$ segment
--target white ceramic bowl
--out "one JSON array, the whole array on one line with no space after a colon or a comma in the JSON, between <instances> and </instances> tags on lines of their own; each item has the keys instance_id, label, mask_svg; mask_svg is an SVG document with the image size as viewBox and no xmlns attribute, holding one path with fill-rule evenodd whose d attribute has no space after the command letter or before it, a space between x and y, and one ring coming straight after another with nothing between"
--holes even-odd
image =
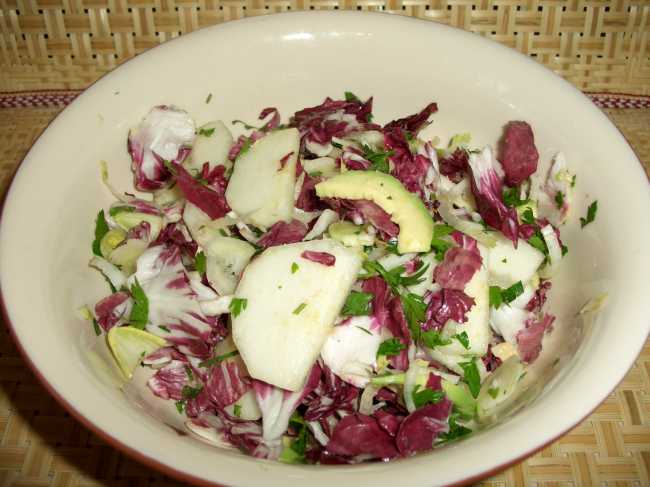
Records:
<instances>
[{"instance_id":1,"label":"white ceramic bowl","mask_svg":"<svg viewBox=\"0 0 650 487\"><path fill-rule=\"evenodd\" d=\"M50 392L90 429L143 462L191 482L273 486L296 482L313 487L350 484L362 486L439 484L474 480L531 454L581 421L612 391L634 361L646 339L650 322L650 264L649 185L638 161L620 133L586 97L551 72L511 50L471 34L432 23L388 15L334 12L286 14L232 22L182 37L135 58L94 84L56 118L27 155L11 186L2 215L0 247L0 276L6 316L25 357ZM569 347L571 358L555 367L561 373L539 380L540 396L509 420L466 440L431 453L388 464L370 464L351 467L301 467L256 460L234 452L222 451L178 434L133 405L101 373L85 347L91 329L76 318L75 308L106 293L105 283L87 269L95 214L112 199L99 180L98 160L107 159L115 185L130 188L129 162L125 147L127 130L155 104L174 104L189 110L199 122L217 118L254 120L262 107L278 106L286 119L297 108L318 104L326 95L339 96L346 90L375 97L375 117L381 122L417 111L432 99L440 103L432 131L442 136L471 131L477 144L495 143L506 120L524 119L532 123L543 160L561 148L578 175L574 215L562 234L571 249L553 289L551 306L558 315L558 327L568 331L576 326L575 313L586 300L602 290L609 291L609 304L580 338L579 348ZM576 221L593 199L599 200L597 221L581 231Z\"/></svg>"}]
</instances>

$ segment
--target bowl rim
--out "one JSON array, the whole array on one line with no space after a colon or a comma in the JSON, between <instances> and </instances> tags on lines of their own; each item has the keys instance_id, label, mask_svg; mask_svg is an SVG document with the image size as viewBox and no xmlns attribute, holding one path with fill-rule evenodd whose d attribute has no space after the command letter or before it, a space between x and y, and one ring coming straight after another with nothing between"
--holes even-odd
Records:
<instances>
[{"instance_id":1,"label":"bowl rim","mask_svg":"<svg viewBox=\"0 0 650 487\"><path fill-rule=\"evenodd\" d=\"M11 320L0 279L0 314L22 358L47 392L66 410L87 429L113 448L146 466L181 481L200 486L213 487L222 487L226 485L197 476L167 464L143 453L98 426L90 420L57 390L37 367L19 339L14 324ZM279 17L298 16L315 16L326 17L347 16L366 17L391 16L400 21L432 24L432 28L446 29L471 35L472 33L461 28L440 23L433 20L397 15L387 12L337 10L335 11L303 11L275 12L271 14L234 19L218 24L206 26L178 37L166 40L127 60L102 75L86 87L80 90L78 96L54 116L30 145L25 154L16 166L0 202L0 229L4 220L6 201L14 186L15 179L24 162L30 155L34 146L54 122L89 91L119 68L134 60L174 41L187 38L191 34L203 31L220 29L226 25L257 22L274 22ZM642 341L629 366L609 391L585 414L559 432L519 455L472 475L446 485L455 486L469 485L500 472L518 463L535 454L565 435L588 417L616 390L636 361L644 346L646 341ZM514 49L483 37L482 41L490 41L494 48L507 52L541 68L553 76L567 88L592 102L582 91L547 67ZM637 152L622 131L601 111L601 114L609 120L611 127L615 128L643 170L644 166ZM646 338L650 337L650 326ZM47 90L51 91L67 91L65 90ZM647 182L650 186L650 175Z\"/></svg>"}]
</instances>

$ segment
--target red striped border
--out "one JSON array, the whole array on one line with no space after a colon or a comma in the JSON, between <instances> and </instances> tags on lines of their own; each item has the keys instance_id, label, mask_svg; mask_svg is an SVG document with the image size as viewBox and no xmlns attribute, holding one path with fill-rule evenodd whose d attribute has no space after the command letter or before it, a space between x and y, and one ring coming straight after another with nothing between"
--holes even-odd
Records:
<instances>
[{"instance_id":1,"label":"red striped border","mask_svg":"<svg viewBox=\"0 0 650 487\"><path fill-rule=\"evenodd\" d=\"M58 91L54 90L43 90L45 91L22 92L0 92L0 109L5 108L38 108L61 107L70 104L81 92L81 90ZM650 95L634 95L618 93L591 93L587 92L586 94L599 108L614 108L645 109L650 108Z\"/></svg>"}]
</instances>

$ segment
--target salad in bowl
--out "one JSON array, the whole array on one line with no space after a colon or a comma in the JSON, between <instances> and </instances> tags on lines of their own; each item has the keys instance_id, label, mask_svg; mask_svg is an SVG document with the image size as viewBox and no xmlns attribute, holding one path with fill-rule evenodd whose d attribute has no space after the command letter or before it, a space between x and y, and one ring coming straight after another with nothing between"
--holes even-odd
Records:
<instances>
[{"instance_id":1,"label":"salad in bowl","mask_svg":"<svg viewBox=\"0 0 650 487\"><path fill-rule=\"evenodd\" d=\"M141 392L173 405L187 431L212 444L239 449L253 456L290 463L335 464L398 459L447 444L482 429L521 404L516 398L527 388L526 371L539 357L545 337L553 330L554 314L545 304L554 276L568 250L559 231L568 214L576 180L562 152L543 162L535 145L534 128L520 119L508 122L495 146L473 147L470 134L459 134L446 141L428 134L438 108L434 102L412 115L380 125L372 116L373 98L363 101L347 91L344 98L299 110L284 122L277 108L262 109L257 125L232 121L244 133L234 138L227 124L219 120L198 125L189 113L175 106L154 106L127 135L135 193L113 187L105 163L101 175L116 201L97 215L90 265L105 276L110 290L104 298L80 311L107 343L125 381L145 373ZM598 208L595 200L582 220L583 227L595 219Z\"/></svg>"}]
</instances>

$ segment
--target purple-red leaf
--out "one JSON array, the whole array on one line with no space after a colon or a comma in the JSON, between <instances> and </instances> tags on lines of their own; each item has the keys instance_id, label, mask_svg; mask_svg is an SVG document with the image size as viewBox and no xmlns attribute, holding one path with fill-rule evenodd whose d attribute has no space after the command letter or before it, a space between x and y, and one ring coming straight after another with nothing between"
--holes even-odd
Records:
<instances>
[{"instance_id":1,"label":"purple-red leaf","mask_svg":"<svg viewBox=\"0 0 650 487\"><path fill-rule=\"evenodd\" d=\"M300 242L308 232L307 226L299 220L293 220L288 223L282 221L278 222L271 226L267 232L262 236L258 242L259 245L265 248L285 244Z\"/></svg>"},{"instance_id":2,"label":"purple-red leaf","mask_svg":"<svg viewBox=\"0 0 650 487\"><path fill-rule=\"evenodd\" d=\"M542 341L544 334L552 329L552 325L555 319L554 315L545 314L538 319L532 318L526 321L526 327L517 333L516 337L518 348L522 361L527 363L531 363L538 357L542 347Z\"/></svg>"},{"instance_id":3,"label":"purple-red leaf","mask_svg":"<svg viewBox=\"0 0 650 487\"><path fill-rule=\"evenodd\" d=\"M388 433L381 428L375 418L357 413L346 416L338 423L327 446L327 451L333 454L348 457L354 457L360 455L367 455L373 458L386 459L392 459L399 455L393 439Z\"/></svg>"},{"instance_id":4,"label":"purple-red leaf","mask_svg":"<svg viewBox=\"0 0 650 487\"><path fill-rule=\"evenodd\" d=\"M176 164L175 168L177 173L176 178L178 186L183 193L186 199L202 210L213 220L220 218L230 211L223 192L218 192L202 184L191 176L184 167Z\"/></svg>"},{"instance_id":5,"label":"purple-red leaf","mask_svg":"<svg viewBox=\"0 0 650 487\"><path fill-rule=\"evenodd\" d=\"M505 181L510 186L516 186L520 184L536 171L539 157L538 151L535 146L533 132L531 127L527 122L521 121L511 121L504 127L504 133L499 145L499 155L498 159L502 164L505 175Z\"/></svg>"},{"instance_id":6,"label":"purple-red leaf","mask_svg":"<svg viewBox=\"0 0 650 487\"><path fill-rule=\"evenodd\" d=\"M425 323L422 325L422 329L427 331L432 329L437 330L441 329L450 319L463 324L467 318L466 314L472 307L475 303L474 299L470 297L462 291L454 289L446 289L444 288L431 295L427 310Z\"/></svg>"},{"instance_id":7,"label":"purple-red leaf","mask_svg":"<svg viewBox=\"0 0 650 487\"><path fill-rule=\"evenodd\" d=\"M424 406L414 411L402 421L396 439L396 443L400 453L405 456L413 454L417 452L431 449L434 441L440 433L448 432L448 418L451 411L451 402L445 398L441 401L437 403Z\"/></svg>"},{"instance_id":8,"label":"purple-red leaf","mask_svg":"<svg viewBox=\"0 0 650 487\"><path fill-rule=\"evenodd\" d=\"M335 256L331 254L326 252L310 251L302 251L301 257L307 260L327 266L331 266L335 265L336 260Z\"/></svg>"},{"instance_id":9,"label":"purple-red leaf","mask_svg":"<svg viewBox=\"0 0 650 487\"><path fill-rule=\"evenodd\" d=\"M466 285L471 279L476 271L478 271L482 263L482 259L479 253L459 247L454 247L446 252L443 262L436 267L434 271L434 280L442 287L448 289L454 289L459 291L463 291Z\"/></svg>"}]
</instances>

